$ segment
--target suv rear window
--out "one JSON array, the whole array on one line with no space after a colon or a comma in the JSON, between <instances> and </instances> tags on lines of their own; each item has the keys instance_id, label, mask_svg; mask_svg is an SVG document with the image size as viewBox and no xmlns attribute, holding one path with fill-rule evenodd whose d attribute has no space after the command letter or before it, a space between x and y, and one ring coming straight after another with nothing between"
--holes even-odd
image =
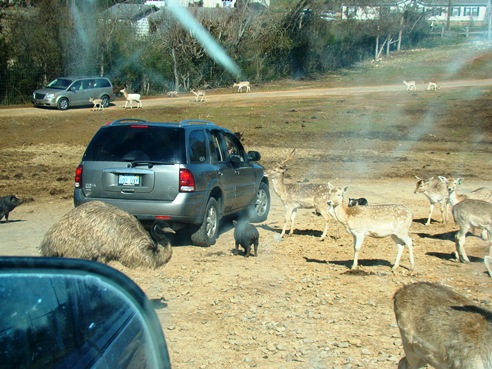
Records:
<instances>
[{"instance_id":1,"label":"suv rear window","mask_svg":"<svg viewBox=\"0 0 492 369\"><path fill-rule=\"evenodd\" d=\"M124 125L126 126L116 127L112 126L111 129L102 129L98 132L89 145L84 155L83 160L94 161L148 161L166 163L180 163L184 162L184 131L178 128L168 127L144 126Z\"/></svg>"}]
</instances>

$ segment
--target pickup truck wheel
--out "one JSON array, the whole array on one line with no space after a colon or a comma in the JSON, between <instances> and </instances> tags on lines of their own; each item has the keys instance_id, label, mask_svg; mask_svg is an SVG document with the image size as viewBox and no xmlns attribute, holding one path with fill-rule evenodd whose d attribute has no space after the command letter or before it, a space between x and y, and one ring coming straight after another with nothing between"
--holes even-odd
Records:
<instances>
[{"instance_id":1,"label":"pickup truck wheel","mask_svg":"<svg viewBox=\"0 0 492 369\"><path fill-rule=\"evenodd\" d=\"M270 194L268 185L264 183L261 183L257 192L256 200L255 204L250 207L249 212L249 218L251 222L261 222L266 221L269 213L270 205Z\"/></svg>"},{"instance_id":2,"label":"pickup truck wheel","mask_svg":"<svg viewBox=\"0 0 492 369\"><path fill-rule=\"evenodd\" d=\"M199 228L193 233L191 235L191 239L194 245L199 246L210 246L215 244L218 235L219 225L219 215L218 206L217 202L215 198L211 197L208 201L203 221Z\"/></svg>"}]
</instances>

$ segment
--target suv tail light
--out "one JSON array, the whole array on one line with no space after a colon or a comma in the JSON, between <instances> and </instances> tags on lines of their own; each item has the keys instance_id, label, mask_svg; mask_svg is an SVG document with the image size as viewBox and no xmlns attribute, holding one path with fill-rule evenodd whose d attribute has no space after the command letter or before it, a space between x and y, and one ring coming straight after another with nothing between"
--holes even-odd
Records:
<instances>
[{"instance_id":1,"label":"suv tail light","mask_svg":"<svg viewBox=\"0 0 492 369\"><path fill-rule=\"evenodd\" d=\"M83 165L79 165L76 169L75 176L75 182L74 184L75 188L81 188L82 184L82 177L83 169Z\"/></svg>"},{"instance_id":2,"label":"suv tail light","mask_svg":"<svg viewBox=\"0 0 492 369\"><path fill-rule=\"evenodd\" d=\"M179 178L179 191L182 192L191 192L195 191L195 181L193 176L191 172L187 169L180 169Z\"/></svg>"}]
</instances>

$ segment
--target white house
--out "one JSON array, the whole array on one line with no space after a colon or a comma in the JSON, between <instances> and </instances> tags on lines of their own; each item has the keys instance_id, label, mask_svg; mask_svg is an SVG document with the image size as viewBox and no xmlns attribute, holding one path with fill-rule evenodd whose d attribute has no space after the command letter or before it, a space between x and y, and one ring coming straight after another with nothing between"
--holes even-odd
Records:
<instances>
[{"instance_id":1,"label":"white house","mask_svg":"<svg viewBox=\"0 0 492 369\"><path fill-rule=\"evenodd\" d=\"M117 20L123 22L127 22L135 31L138 35L145 35L149 33L149 16L159 10L156 6L143 4L123 4L119 3L107 9L100 14L100 19L106 19Z\"/></svg>"},{"instance_id":2,"label":"white house","mask_svg":"<svg viewBox=\"0 0 492 369\"><path fill-rule=\"evenodd\" d=\"M341 19L354 19L365 20L376 19L394 11L402 11L407 7L413 6L430 13L431 15L430 19L436 24L442 24L447 22L448 18L448 11L450 12L449 21L452 23L462 25L475 25L480 26L488 23L489 18L488 5L488 0L395 0L377 0L372 3L366 3L362 6L357 0L344 3L341 9Z\"/></svg>"},{"instance_id":3,"label":"white house","mask_svg":"<svg viewBox=\"0 0 492 369\"><path fill-rule=\"evenodd\" d=\"M144 3L147 5L153 5L159 8L167 7L172 1L176 4L183 7L198 6L206 8L232 8L236 7L236 0L164 0L166 1L158 0L148 0ZM269 8L270 5L270 0L250 0L249 3L259 4Z\"/></svg>"}]
</instances>

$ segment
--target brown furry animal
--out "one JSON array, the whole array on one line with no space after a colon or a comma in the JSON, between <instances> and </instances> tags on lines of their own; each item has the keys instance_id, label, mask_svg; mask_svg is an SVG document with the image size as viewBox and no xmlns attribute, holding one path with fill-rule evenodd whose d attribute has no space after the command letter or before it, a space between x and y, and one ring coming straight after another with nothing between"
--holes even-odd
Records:
<instances>
[{"instance_id":1,"label":"brown furry animal","mask_svg":"<svg viewBox=\"0 0 492 369\"><path fill-rule=\"evenodd\" d=\"M406 356L401 359L398 366L399 369L413 369L422 368L428 364L437 369L492 369L492 313L478 306L472 301L444 286L434 283L420 282L405 286L396 292L394 296L394 309Z\"/></svg>"},{"instance_id":2,"label":"brown furry animal","mask_svg":"<svg viewBox=\"0 0 492 369\"><path fill-rule=\"evenodd\" d=\"M92 201L75 208L65 215L55 224L51 227L45 235L40 246L41 255L48 256L78 258L98 261L106 263L112 260L116 260L128 267L133 268L141 266L155 269L167 263L172 255L172 249L169 240L158 230L159 226L156 222L150 231L155 242L139 221L132 215L114 206L98 201Z\"/></svg>"}]
</instances>

